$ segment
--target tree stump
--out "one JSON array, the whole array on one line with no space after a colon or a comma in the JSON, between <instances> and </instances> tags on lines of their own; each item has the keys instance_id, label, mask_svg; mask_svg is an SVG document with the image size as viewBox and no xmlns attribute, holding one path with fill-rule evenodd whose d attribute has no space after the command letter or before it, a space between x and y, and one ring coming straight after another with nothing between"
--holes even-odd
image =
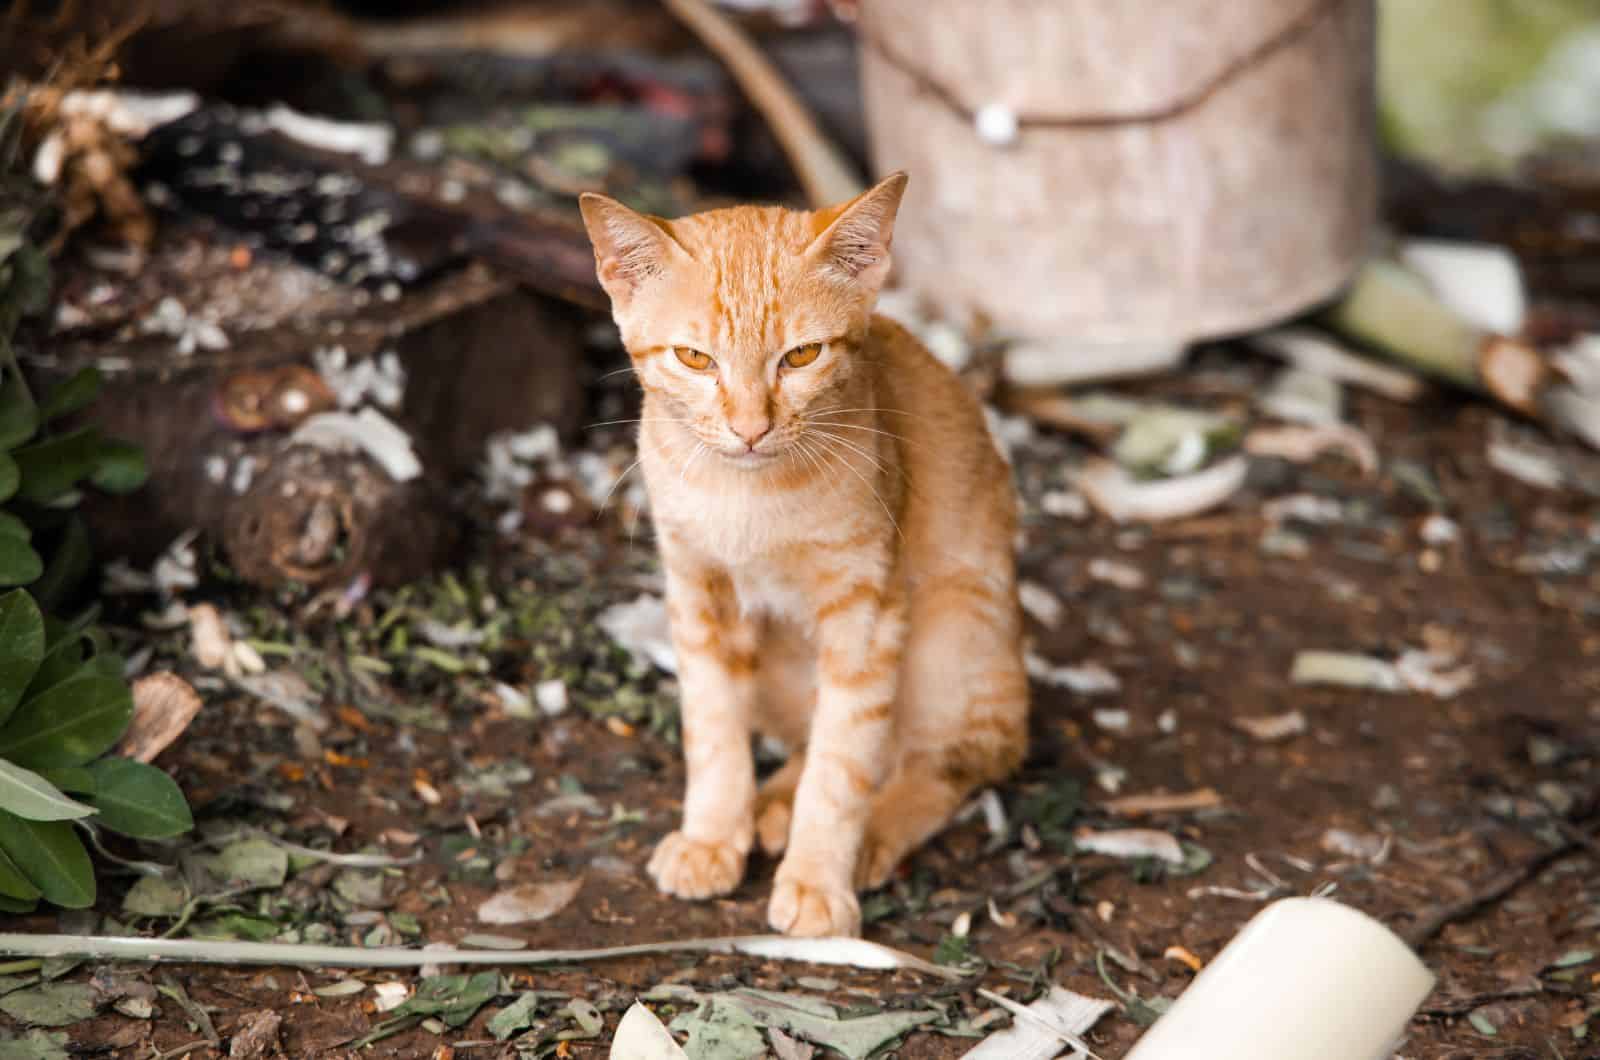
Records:
<instances>
[{"instance_id":1,"label":"tree stump","mask_svg":"<svg viewBox=\"0 0 1600 1060\"><path fill-rule=\"evenodd\" d=\"M864 95L876 164L883 172L904 168L912 177L897 227L894 257L906 283L939 303L985 319L1002 334L1046 347L1062 360L1088 348L1175 350L1194 340L1262 327L1328 298L1346 282L1365 250L1376 203L1373 0L990 0L878 0L861 6Z\"/></svg>"}]
</instances>

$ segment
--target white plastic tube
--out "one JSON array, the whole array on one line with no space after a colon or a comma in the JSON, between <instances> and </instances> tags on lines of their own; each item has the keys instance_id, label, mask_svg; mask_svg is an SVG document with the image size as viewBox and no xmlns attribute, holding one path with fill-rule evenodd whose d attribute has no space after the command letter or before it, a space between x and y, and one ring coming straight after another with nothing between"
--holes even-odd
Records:
<instances>
[{"instance_id":1,"label":"white plastic tube","mask_svg":"<svg viewBox=\"0 0 1600 1060\"><path fill-rule=\"evenodd\" d=\"M1410 1019L1434 986L1434 976L1402 941L1379 922L1343 904L1328 899L1296 898L1280 900L1261 911L1199 976L1131 1051L1130 1060L1389 1060Z\"/></svg>"}]
</instances>

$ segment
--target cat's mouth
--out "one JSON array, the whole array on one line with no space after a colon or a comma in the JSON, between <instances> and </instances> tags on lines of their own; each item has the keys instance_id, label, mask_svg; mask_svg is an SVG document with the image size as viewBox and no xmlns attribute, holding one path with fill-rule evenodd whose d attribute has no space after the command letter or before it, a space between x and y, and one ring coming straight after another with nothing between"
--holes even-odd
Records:
<instances>
[{"instance_id":1,"label":"cat's mouth","mask_svg":"<svg viewBox=\"0 0 1600 1060\"><path fill-rule=\"evenodd\" d=\"M752 450L744 450L736 452L729 452L724 450L719 452L724 460L734 467L746 470L752 470L767 466L777 459L777 454L772 452Z\"/></svg>"}]
</instances>

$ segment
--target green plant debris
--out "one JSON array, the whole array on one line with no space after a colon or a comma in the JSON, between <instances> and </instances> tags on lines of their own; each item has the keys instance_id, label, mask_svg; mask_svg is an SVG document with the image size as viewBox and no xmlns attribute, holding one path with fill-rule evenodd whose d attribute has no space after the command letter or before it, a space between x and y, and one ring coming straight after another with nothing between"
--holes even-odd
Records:
<instances>
[{"instance_id":1,"label":"green plant debris","mask_svg":"<svg viewBox=\"0 0 1600 1060\"><path fill-rule=\"evenodd\" d=\"M88 983L49 982L36 987L11 993L0 998L0 1012L26 1025L42 1027L63 1027L92 1018L96 1010L94 991Z\"/></svg>"},{"instance_id":2,"label":"green plant debris","mask_svg":"<svg viewBox=\"0 0 1600 1060\"><path fill-rule=\"evenodd\" d=\"M68 1035L63 1032L48 1032L40 1030L34 1030L21 1037L12 1037L0 1031L0 1060L71 1060L72 1054L67 1051Z\"/></svg>"}]
</instances>

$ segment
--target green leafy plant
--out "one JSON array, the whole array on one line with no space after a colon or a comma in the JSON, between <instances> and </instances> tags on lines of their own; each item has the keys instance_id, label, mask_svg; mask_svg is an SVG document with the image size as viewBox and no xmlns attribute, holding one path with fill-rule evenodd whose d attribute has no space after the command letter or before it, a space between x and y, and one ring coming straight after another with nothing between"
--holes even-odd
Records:
<instances>
[{"instance_id":1,"label":"green leafy plant","mask_svg":"<svg viewBox=\"0 0 1600 1060\"><path fill-rule=\"evenodd\" d=\"M80 831L92 826L138 838L165 838L188 831L193 819L180 789L163 771L136 761L107 755L131 722L134 701L119 658L93 624L93 609L70 621L50 616L88 569L88 533L76 506L85 484L115 493L138 489L146 477L143 455L134 445L105 437L95 426L63 426L62 420L92 404L101 386L98 372L87 368L36 399L21 372L9 340L22 317L45 307L49 276L43 258L0 210L0 913L30 911L41 898L62 907L86 907L95 900L95 878Z\"/></svg>"}]
</instances>

